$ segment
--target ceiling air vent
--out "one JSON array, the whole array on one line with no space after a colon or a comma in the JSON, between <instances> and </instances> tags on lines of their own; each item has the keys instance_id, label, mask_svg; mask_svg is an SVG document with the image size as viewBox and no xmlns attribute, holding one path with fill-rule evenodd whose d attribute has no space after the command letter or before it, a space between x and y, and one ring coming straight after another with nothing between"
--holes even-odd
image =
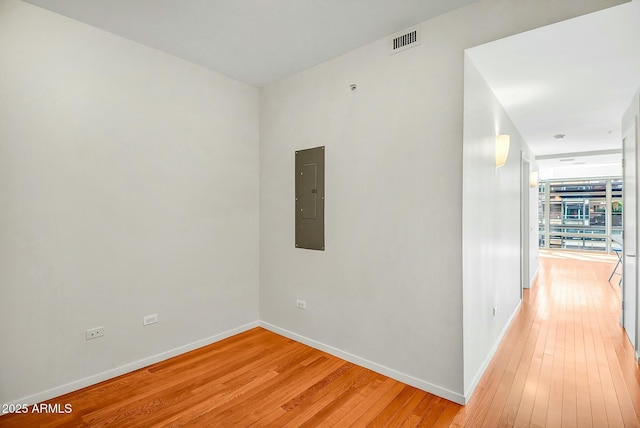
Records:
<instances>
[{"instance_id":1,"label":"ceiling air vent","mask_svg":"<svg viewBox=\"0 0 640 428\"><path fill-rule=\"evenodd\" d=\"M410 48L416 46L420 44L420 30L419 25L402 31L394 34L391 37L390 53L393 54Z\"/></svg>"}]
</instances>

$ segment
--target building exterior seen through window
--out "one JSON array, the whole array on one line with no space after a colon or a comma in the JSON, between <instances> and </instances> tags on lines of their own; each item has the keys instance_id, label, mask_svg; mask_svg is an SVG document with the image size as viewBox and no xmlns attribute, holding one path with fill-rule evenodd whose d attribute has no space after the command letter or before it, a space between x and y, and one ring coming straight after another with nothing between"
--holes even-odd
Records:
<instances>
[{"instance_id":1,"label":"building exterior seen through window","mask_svg":"<svg viewBox=\"0 0 640 428\"><path fill-rule=\"evenodd\" d=\"M539 226L539 248L556 248L607 252L611 252L618 244L611 240L611 236L622 235L622 177L615 178L568 181L540 181L539 186L538 222Z\"/></svg>"}]
</instances>

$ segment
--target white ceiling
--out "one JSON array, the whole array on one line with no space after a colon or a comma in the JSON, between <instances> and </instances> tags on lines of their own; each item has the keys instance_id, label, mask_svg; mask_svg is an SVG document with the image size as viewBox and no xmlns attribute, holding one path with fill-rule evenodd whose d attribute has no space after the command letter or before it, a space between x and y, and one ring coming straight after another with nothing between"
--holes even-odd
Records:
<instances>
[{"instance_id":1,"label":"white ceiling","mask_svg":"<svg viewBox=\"0 0 640 428\"><path fill-rule=\"evenodd\" d=\"M182 58L258 87L295 73L426 20L471 3L476 0L171 0L24 0L31 3ZM602 151L620 150L620 118L640 84L640 0L496 41L467 51L536 155L561 154L571 154L577 164L620 165L620 155L603 155ZM542 168L569 165L568 161L546 159L538 161ZM560 141L552 139L554 134L565 134L566 138ZM579 156L583 152L597 152L599 156Z\"/></svg>"},{"instance_id":2,"label":"white ceiling","mask_svg":"<svg viewBox=\"0 0 640 428\"><path fill-rule=\"evenodd\" d=\"M187 60L258 87L298 72L421 22L474 2L475 0L90 0L24 0L31 3Z\"/></svg>"},{"instance_id":3,"label":"white ceiling","mask_svg":"<svg viewBox=\"0 0 640 428\"><path fill-rule=\"evenodd\" d=\"M557 167L585 162L589 165L620 164L620 155L606 155L600 151L620 150L621 146L621 119L633 96L640 87L640 1L636 1L520 34L467 50L468 55L476 65L535 154L544 158L558 158L538 160L542 167ZM552 137L557 134L566 134L565 139L557 140Z\"/></svg>"}]
</instances>

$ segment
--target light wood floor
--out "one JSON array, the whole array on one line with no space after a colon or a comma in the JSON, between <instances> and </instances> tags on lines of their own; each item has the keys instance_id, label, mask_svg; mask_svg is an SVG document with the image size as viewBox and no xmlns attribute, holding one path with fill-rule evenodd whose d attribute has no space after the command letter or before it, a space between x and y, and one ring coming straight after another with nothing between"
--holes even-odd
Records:
<instances>
[{"instance_id":1,"label":"light wood floor","mask_svg":"<svg viewBox=\"0 0 640 428\"><path fill-rule=\"evenodd\" d=\"M634 361L633 350L619 322L621 304L618 277L614 277L611 285L607 280L614 265L613 258L574 252L550 252L541 253L541 266L536 283L531 290L525 290L522 307L468 404L456 415L452 426L496 427L500 426L533 427L639 427L640 403L640 369Z\"/></svg>"},{"instance_id":2,"label":"light wood floor","mask_svg":"<svg viewBox=\"0 0 640 428\"><path fill-rule=\"evenodd\" d=\"M640 370L633 360L633 351L618 323L620 302L618 285L606 282L613 265L611 258L585 257L577 253L549 253L542 256L538 281L531 292L525 291L523 305L469 404L463 407L259 328L149 367L55 399L48 403L73 406L73 413L61 415L27 414L0 416L0 427L63 426L225 426L387 426L391 427L436 426L454 426L608 427L639 426L640 404Z\"/></svg>"}]
</instances>

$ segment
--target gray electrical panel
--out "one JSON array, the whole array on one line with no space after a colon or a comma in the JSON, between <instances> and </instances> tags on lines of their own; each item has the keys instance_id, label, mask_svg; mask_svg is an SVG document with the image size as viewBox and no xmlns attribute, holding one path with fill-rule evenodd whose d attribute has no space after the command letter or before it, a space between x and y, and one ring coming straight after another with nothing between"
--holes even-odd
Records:
<instances>
[{"instance_id":1,"label":"gray electrical panel","mask_svg":"<svg viewBox=\"0 0 640 428\"><path fill-rule=\"evenodd\" d=\"M324 250L324 202L325 198L324 185L324 146L295 152L295 247L316 250Z\"/></svg>"}]
</instances>

